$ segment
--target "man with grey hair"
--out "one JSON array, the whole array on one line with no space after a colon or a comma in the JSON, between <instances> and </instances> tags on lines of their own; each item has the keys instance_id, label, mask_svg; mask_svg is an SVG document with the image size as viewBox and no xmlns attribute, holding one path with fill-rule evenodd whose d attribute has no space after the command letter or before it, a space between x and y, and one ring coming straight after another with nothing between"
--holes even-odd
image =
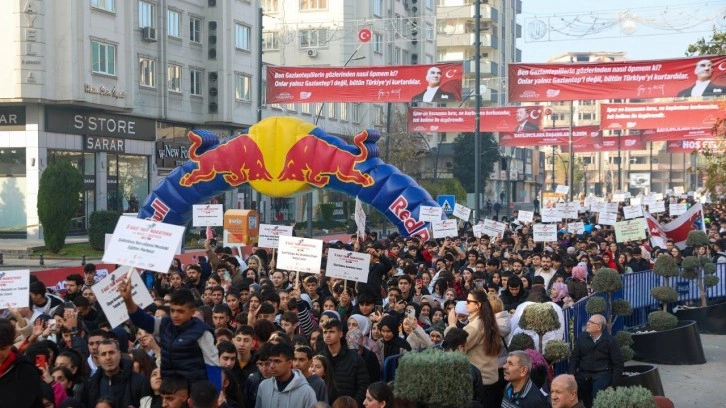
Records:
<instances>
[{"instance_id":1,"label":"man with grey hair","mask_svg":"<svg viewBox=\"0 0 726 408\"><path fill-rule=\"evenodd\" d=\"M586 324L585 333L579 336L570 359L570 373L575 375L578 388L578 395L586 407L590 407L598 392L612 386L616 385L622 375L624 364L620 349L614 337L608 334L605 317L596 313L590 317Z\"/></svg>"},{"instance_id":2,"label":"man with grey hair","mask_svg":"<svg viewBox=\"0 0 726 408\"><path fill-rule=\"evenodd\" d=\"M548 408L549 404L545 394L530 380L531 363L531 359L527 353L520 350L509 352L503 368L504 372L504 379L509 382L505 388L504 397L501 406L503 408Z\"/></svg>"},{"instance_id":3,"label":"man with grey hair","mask_svg":"<svg viewBox=\"0 0 726 408\"><path fill-rule=\"evenodd\" d=\"M573 375L563 374L554 378L550 387L550 393L552 408L585 408L583 403L579 401L577 393L578 388L576 380Z\"/></svg>"}]
</instances>

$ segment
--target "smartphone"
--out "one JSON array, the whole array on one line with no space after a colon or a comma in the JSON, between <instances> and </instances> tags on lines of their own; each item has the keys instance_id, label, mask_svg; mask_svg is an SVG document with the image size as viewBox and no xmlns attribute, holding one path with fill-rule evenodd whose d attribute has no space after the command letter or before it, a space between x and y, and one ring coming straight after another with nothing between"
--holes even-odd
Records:
<instances>
[{"instance_id":1,"label":"smartphone","mask_svg":"<svg viewBox=\"0 0 726 408\"><path fill-rule=\"evenodd\" d=\"M36 355L35 359L35 363L36 367L43 369L46 365L46 356L41 354L42 355Z\"/></svg>"},{"instance_id":2,"label":"smartphone","mask_svg":"<svg viewBox=\"0 0 726 408\"><path fill-rule=\"evenodd\" d=\"M411 317L415 319L416 317L416 313L415 309L410 309L406 311L407 316Z\"/></svg>"},{"instance_id":3,"label":"smartphone","mask_svg":"<svg viewBox=\"0 0 726 408\"><path fill-rule=\"evenodd\" d=\"M211 240L212 239L214 238L214 234L212 229L209 227L207 227L206 232L206 238Z\"/></svg>"},{"instance_id":4,"label":"smartphone","mask_svg":"<svg viewBox=\"0 0 726 408\"><path fill-rule=\"evenodd\" d=\"M421 279L416 279L416 285L419 286L423 286L423 280Z\"/></svg>"},{"instance_id":5,"label":"smartphone","mask_svg":"<svg viewBox=\"0 0 726 408\"><path fill-rule=\"evenodd\" d=\"M381 305L375 305L375 312L378 313L382 313L383 311L383 306Z\"/></svg>"},{"instance_id":6,"label":"smartphone","mask_svg":"<svg viewBox=\"0 0 726 408\"><path fill-rule=\"evenodd\" d=\"M483 289L484 287L484 280L478 279L479 280L475 280L475 284L477 289Z\"/></svg>"},{"instance_id":7,"label":"smartphone","mask_svg":"<svg viewBox=\"0 0 726 408\"><path fill-rule=\"evenodd\" d=\"M223 275L223 279L226 281L231 281L231 276L229 272L228 271L224 271Z\"/></svg>"},{"instance_id":8,"label":"smartphone","mask_svg":"<svg viewBox=\"0 0 726 408\"><path fill-rule=\"evenodd\" d=\"M47 321L48 325L48 328L52 331L56 329L56 327L57 323L55 319L51 319Z\"/></svg>"}]
</instances>

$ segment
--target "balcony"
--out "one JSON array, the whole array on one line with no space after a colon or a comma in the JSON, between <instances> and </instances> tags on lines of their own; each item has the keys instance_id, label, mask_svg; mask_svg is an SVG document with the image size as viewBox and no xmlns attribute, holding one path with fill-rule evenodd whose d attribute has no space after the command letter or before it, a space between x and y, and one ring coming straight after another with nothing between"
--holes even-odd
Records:
<instances>
[{"instance_id":1,"label":"balcony","mask_svg":"<svg viewBox=\"0 0 726 408\"><path fill-rule=\"evenodd\" d=\"M482 59L480 65L480 74L483 76L498 76L498 63L491 61ZM464 74L470 73L471 74L475 73L476 67L476 61L471 60L464 63Z\"/></svg>"}]
</instances>

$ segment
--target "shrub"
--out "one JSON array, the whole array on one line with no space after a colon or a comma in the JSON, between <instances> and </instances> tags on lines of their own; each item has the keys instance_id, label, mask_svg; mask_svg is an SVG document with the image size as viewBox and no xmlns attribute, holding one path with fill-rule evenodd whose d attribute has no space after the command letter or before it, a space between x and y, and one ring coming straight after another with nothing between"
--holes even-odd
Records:
<instances>
[{"instance_id":1,"label":"shrub","mask_svg":"<svg viewBox=\"0 0 726 408\"><path fill-rule=\"evenodd\" d=\"M511 340L509 346L509 351L535 349L534 339L525 333L520 332L514 335Z\"/></svg>"},{"instance_id":2,"label":"shrub","mask_svg":"<svg viewBox=\"0 0 726 408\"><path fill-rule=\"evenodd\" d=\"M665 305L674 302L678 300L678 294L676 290L669 286L658 286L660 287L655 287L651 289L651 295L657 300Z\"/></svg>"},{"instance_id":3,"label":"shrub","mask_svg":"<svg viewBox=\"0 0 726 408\"><path fill-rule=\"evenodd\" d=\"M568 359L571 351L568 343L561 340L551 340L546 344L544 352L544 357L550 365L558 362L564 360Z\"/></svg>"},{"instance_id":4,"label":"shrub","mask_svg":"<svg viewBox=\"0 0 726 408\"><path fill-rule=\"evenodd\" d=\"M701 256L687 256L683 261L681 265L683 269L682 274L683 277L690 280L696 280L697 286L699 290L701 307L707 307L707 288L717 285L719 281L719 277L715 276L716 268L709 258ZM687 238L687 245L695 247L709 245L710 241L704 231L690 231ZM694 253L697 253L697 248L694 248Z\"/></svg>"},{"instance_id":5,"label":"shrub","mask_svg":"<svg viewBox=\"0 0 726 408\"><path fill-rule=\"evenodd\" d=\"M407 353L401 358L396 373L396 385L394 389L394 395L400 398L434 407L450 408L467 406L471 400L472 392L472 385L468 358L461 352L442 352L437 350L429 349L418 353Z\"/></svg>"},{"instance_id":6,"label":"shrub","mask_svg":"<svg viewBox=\"0 0 726 408\"><path fill-rule=\"evenodd\" d=\"M622 347L625 346L629 346L633 344L634 344L634 342L632 338L632 333L622 330L617 333L616 332L615 339L617 344Z\"/></svg>"},{"instance_id":7,"label":"shrub","mask_svg":"<svg viewBox=\"0 0 726 408\"><path fill-rule=\"evenodd\" d=\"M598 393L593 403L593 408L609 408L616 407L639 408L656 408L656 404L653 395L648 389L638 386L628 387L609 388Z\"/></svg>"},{"instance_id":8,"label":"shrub","mask_svg":"<svg viewBox=\"0 0 726 408\"><path fill-rule=\"evenodd\" d=\"M668 303L675 302L678 298L678 293L670 285L670 279L678 275L678 266L676 260L670 256L659 256L655 262L653 271L657 275L662 277L664 282L662 286L655 287L651 289L651 294L655 299L661 303L661 307L663 311L667 311L667 307Z\"/></svg>"},{"instance_id":9,"label":"shrub","mask_svg":"<svg viewBox=\"0 0 726 408\"><path fill-rule=\"evenodd\" d=\"M120 213L113 211L95 211L90 215L89 232L89 242L92 248L103 252L105 243L105 234L112 234L120 217Z\"/></svg>"},{"instance_id":10,"label":"shrub","mask_svg":"<svg viewBox=\"0 0 726 408\"><path fill-rule=\"evenodd\" d=\"M619 273L615 270L611 268L601 268L595 274L592 280L591 286L593 290L603 295L603 297L591 297L586 304L586 311L591 314L603 314L607 321L607 327L608 333L612 334L612 327L615 320L618 316L626 316L632 314L632 308L627 301L619 299L613 301L613 294L622 288L622 280Z\"/></svg>"},{"instance_id":11,"label":"shrub","mask_svg":"<svg viewBox=\"0 0 726 408\"><path fill-rule=\"evenodd\" d=\"M539 338L539 344L538 351L543 352L543 335L548 332L554 330L559 329L561 325L557 313L552 306L546 303L536 303L530 305L525 308L519 321L519 326L525 330L531 330L538 334Z\"/></svg>"},{"instance_id":12,"label":"shrub","mask_svg":"<svg viewBox=\"0 0 726 408\"><path fill-rule=\"evenodd\" d=\"M653 312L648 315L648 323L651 329L658 331L668 330L676 327L678 323L677 317L665 311L661 310L658 310Z\"/></svg>"},{"instance_id":13,"label":"shrub","mask_svg":"<svg viewBox=\"0 0 726 408\"><path fill-rule=\"evenodd\" d=\"M634 350L629 346L623 346L619 349L621 350L621 355L623 359L624 362L632 360L634 358L635 354Z\"/></svg>"},{"instance_id":14,"label":"shrub","mask_svg":"<svg viewBox=\"0 0 726 408\"><path fill-rule=\"evenodd\" d=\"M83 186L83 176L68 160L62 160L54 163L50 163L42 173L39 184L37 207L39 219L42 224L45 244L49 251L57 254L64 246L67 233L70 228L72 218L81 204L81 194Z\"/></svg>"}]
</instances>

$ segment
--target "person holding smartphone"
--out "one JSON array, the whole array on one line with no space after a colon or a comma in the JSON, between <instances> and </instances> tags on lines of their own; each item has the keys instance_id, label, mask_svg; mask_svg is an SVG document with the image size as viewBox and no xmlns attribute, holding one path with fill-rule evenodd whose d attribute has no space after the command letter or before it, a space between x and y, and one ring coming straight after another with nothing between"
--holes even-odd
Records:
<instances>
[{"instance_id":1,"label":"person holding smartphone","mask_svg":"<svg viewBox=\"0 0 726 408\"><path fill-rule=\"evenodd\" d=\"M2 406L13 407L44 407L41 392L41 378L38 371L33 362L29 360L14 348L14 344L16 336L16 328L14 323L8 319L0 318L0 396L2 396Z\"/></svg>"}]
</instances>

